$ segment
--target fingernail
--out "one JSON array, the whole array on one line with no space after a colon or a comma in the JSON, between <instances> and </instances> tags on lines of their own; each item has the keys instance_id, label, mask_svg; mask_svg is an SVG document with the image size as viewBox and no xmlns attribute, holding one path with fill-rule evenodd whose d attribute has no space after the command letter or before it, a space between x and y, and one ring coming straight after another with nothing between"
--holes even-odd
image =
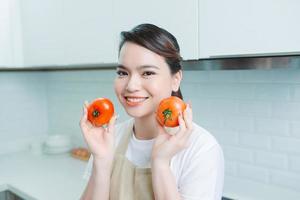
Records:
<instances>
[{"instance_id":1,"label":"fingernail","mask_svg":"<svg viewBox=\"0 0 300 200\"><path fill-rule=\"evenodd\" d=\"M191 109L192 105L192 104L190 100L188 101L188 105Z\"/></svg>"}]
</instances>

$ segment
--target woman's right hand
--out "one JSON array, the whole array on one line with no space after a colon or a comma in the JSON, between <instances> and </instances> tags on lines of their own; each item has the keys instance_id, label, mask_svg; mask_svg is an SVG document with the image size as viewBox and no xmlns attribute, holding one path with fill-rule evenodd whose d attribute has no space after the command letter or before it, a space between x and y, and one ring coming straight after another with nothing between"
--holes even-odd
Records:
<instances>
[{"instance_id":1,"label":"woman's right hand","mask_svg":"<svg viewBox=\"0 0 300 200\"><path fill-rule=\"evenodd\" d=\"M114 132L115 122L117 118L116 114L115 113L108 123L107 127L97 127L93 126L89 120L87 118L87 114L88 102L85 102L84 105L83 111L83 115L80 121L80 126L84 137L90 151L93 156L94 160L109 161L109 162L113 160L114 150Z\"/></svg>"}]
</instances>

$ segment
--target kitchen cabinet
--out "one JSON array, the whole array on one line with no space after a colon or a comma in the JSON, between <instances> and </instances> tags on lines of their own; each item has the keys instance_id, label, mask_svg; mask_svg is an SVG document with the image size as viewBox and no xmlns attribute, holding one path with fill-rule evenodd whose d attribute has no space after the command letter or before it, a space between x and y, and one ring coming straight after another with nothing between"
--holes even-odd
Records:
<instances>
[{"instance_id":1,"label":"kitchen cabinet","mask_svg":"<svg viewBox=\"0 0 300 200\"><path fill-rule=\"evenodd\" d=\"M34 0L22 1L18 0L6 1L1 2L0 26L1 30L0 35L0 66L56 66L78 64L96 63L105 65L118 62L118 47L121 31L127 31L141 23L153 23L169 31L176 37L181 48L181 54L184 60L203 58L215 56L268 53L300 52L300 28L297 24L300 17L300 1L294 0L280 0L276 1L266 0L260 1L256 0L246 1L230 0L226 1L206 0L192 0L188 1L172 0L158 1L160 0L146 1L131 0L127 1L115 0L92 0L88 2L65 0L47 0L42 2Z\"/></svg>"},{"instance_id":2,"label":"kitchen cabinet","mask_svg":"<svg viewBox=\"0 0 300 200\"><path fill-rule=\"evenodd\" d=\"M197 0L192 0L187 2L183 2L179 0L173 1L169 0L163 1L154 0L149 2L134 0L129 1L113 0L115 1L103 0L100 1L94 0L87 2L83 1L59 0L50 0L41 2L33 0L21 1L22 33L25 66L53 66L92 63L117 63L118 59L118 47L121 31L128 30L141 23L153 23L166 29L176 36L181 48L181 52L184 59L194 59L198 57L198 5Z\"/></svg>"},{"instance_id":3,"label":"kitchen cabinet","mask_svg":"<svg viewBox=\"0 0 300 200\"><path fill-rule=\"evenodd\" d=\"M118 0L114 0L114 21L115 25L116 41L119 41L121 31L127 31L131 29L135 26L141 23L152 23L163 28L164 28L174 35L177 39L181 49L181 54L184 59L196 59L198 56L198 1L196 0L183 1L179 0L163 0L165 1L157 0L148 1L130 0L126 1Z\"/></svg>"},{"instance_id":4,"label":"kitchen cabinet","mask_svg":"<svg viewBox=\"0 0 300 200\"><path fill-rule=\"evenodd\" d=\"M114 38L112 18L113 14L112 9L112 1L106 0L77 1L65 0L51 0L43 1L29 0L27 1L21 1L21 12L23 27L24 65L26 66L61 65L91 63L109 63L116 60L116 55L114 47L112 44Z\"/></svg>"},{"instance_id":5,"label":"kitchen cabinet","mask_svg":"<svg viewBox=\"0 0 300 200\"><path fill-rule=\"evenodd\" d=\"M277 0L279 1L265 0L262 1L258 0L245 1L233 0L224 1L210 0L199 0L199 58L205 58L211 56L246 54L292 52L300 52L300 26L298 25L300 17L300 1L294 0Z\"/></svg>"},{"instance_id":6,"label":"kitchen cabinet","mask_svg":"<svg viewBox=\"0 0 300 200\"><path fill-rule=\"evenodd\" d=\"M21 28L19 12L19 5L18 1L14 0L1 0L0 3L0 67L5 67L22 65L23 61L22 53L21 32Z\"/></svg>"}]
</instances>

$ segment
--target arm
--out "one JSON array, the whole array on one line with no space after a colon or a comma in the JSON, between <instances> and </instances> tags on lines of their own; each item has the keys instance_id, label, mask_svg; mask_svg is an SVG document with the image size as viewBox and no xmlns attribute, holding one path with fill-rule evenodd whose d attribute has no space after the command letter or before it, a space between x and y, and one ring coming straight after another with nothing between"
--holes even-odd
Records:
<instances>
[{"instance_id":1,"label":"arm","mask_svg":"<svg viewBox=\"0 0 300 200\"><path fill-rule=\"evenodd\" d=\"M170 199L174 200L178 200L181 199L180 195L178 191L174 175L172 173L170 168L168 164L165 164L153 162L151 167L152 171L152 181L153 189L155 196L155 200L159 200L161 199L166 200Z\"/></svg>"},{"instance_id":2,"label":"arm","mask_svg":"<svg viewBox=\"0 0 300 200\"><path fill-rule=\"evenodd\" d=\"M107 199L108 200L109 199L110 179L111 166L111 162L105 168L103 165L104 161L103 163L101 160L94 160L93 163L93 168L92 173L89 180L84 192L81 198L81 200Z\"/></svg>"},{"instance_id":3,"label":"arm","mask_svg":"<svg viewBox=\"0 0 300 200\"><path fill-rule=\"evenodd\" d=\"M222 198L222 194L224 178L224 162L223 153L221 147L216 143L209 146L204 147L205 151L195 151L188 159L187 163L184 168L180 178L179 184L180 190L178 190L174 176L171 172L170 168L167 164L157 163L153 162L152 167L152 174L153 188L156 200L165 199L163 200L174 199L184 199L219 200ZM199 139L197 142L201 142Z\"/></svg>"},{"instance_id":4,"label":"arm","mask_svg":"<svg viewBox=\"0 0 300 200\"><path fill-rule=\"evenodd\" d=\"M80 200L97 200L99 199L108 200L109 198L110 177L113 159L114 151L114 127L117 116L115 115L111 118L109 122L107 127L95 127L88 121L87 116L87 108L89 104L85 103L84 108L84 112L82 117L80 121L80 126L85 140L93 156L93 167L92 174L89 180L86 188Z\"/></svg>"},{"instance_id":5,"label":"arm","mask_svg":"<svg viewBox=\"0 0 300 200\"><path fill-rule=\"evenodd\" d=\"M157 136L153 146L151 158L152 180L153 189L154 195L156 200L178 200L182 198L178 190L176 183L175 178L171 171L169 163L171 159L174 155L182 150L188 146L188 139L191 134L193 130L192 117L192 110L188 104L187 107L183 114L184 115L180 114L178 118L179 124L179 131L175 135L171 135L167 133L163 127L158 124L158 136Z\"/></svg>"}]
</instances>

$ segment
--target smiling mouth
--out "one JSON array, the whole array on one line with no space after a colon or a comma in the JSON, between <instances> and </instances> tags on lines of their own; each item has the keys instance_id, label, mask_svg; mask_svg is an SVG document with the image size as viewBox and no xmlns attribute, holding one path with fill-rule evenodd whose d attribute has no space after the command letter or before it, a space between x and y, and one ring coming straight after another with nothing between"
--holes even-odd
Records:
<instances>
[{"instance_id":1,"label":"smiling mouth","mask_svg":"<svg viewBox=\"0 0 300 200\"><path fill-rule=\"evenodd\" d=\"M125 97L126 102L130 105L137 105L143 102L147 99L149 98L147 97L141 97L143 98L139 97L137 98L135 97Z\"/></svg>"}]
</instances>

